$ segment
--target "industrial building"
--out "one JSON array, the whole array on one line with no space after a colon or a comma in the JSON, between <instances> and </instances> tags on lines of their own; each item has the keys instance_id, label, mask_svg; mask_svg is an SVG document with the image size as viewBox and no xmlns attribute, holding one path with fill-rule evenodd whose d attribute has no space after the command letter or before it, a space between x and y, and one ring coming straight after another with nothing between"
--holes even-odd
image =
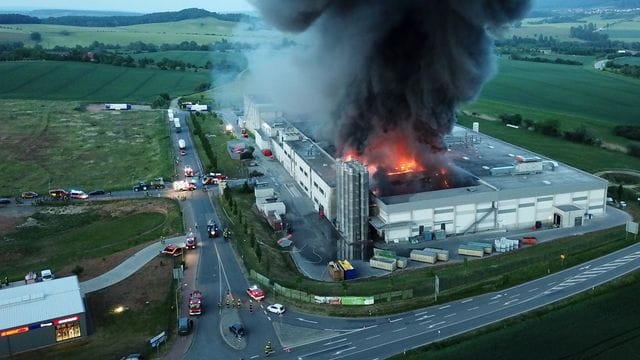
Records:
<instances>
[{"instance_id":1,"label":"industrial building","mask_svg":"<svg viewBox=\"0 0 640 360\"><path fill-rule=\"evenodd\" d=\"M376 240L391 243L409 243L421 240L441 239L448 235L487 231L504 231L531 228L580 226L593 217L602 216L606 211L606 194L608 181L483 134L476 123L473 130L457 126L444 140L448 150L439 157L440 168L395 175L389 179L395 191L383 193L375 191L376 182L371 182L369 224ZM346 243L354 243L353 234L341 221L352 216L342 210L358 197L345 198L346 188L336 181L336 160L324 148L313 142L296 121L291 121L263 98L260 104L251 104L253 97L245 96L245 120L255 133L257 146L263 149L268 148L316 205L346 238ZM339 245L340 255L350 259L366 259L371 254L347 251ZM349 223L349 229L357 225ZM336 191L340 200L336 202ZM265 109L264 116L259 109Z\"/></svg>"},{"instance_id":2,"label":"industrial building","mask_svg":"<svg viewBox=\"0 0 640 360\"><path fill-rule=\"evenodd\" d=\"M14 286L0 289L0 358L31 350L79 339L87 335L87 328L85 308L78 281L76 275L58 279L19 286Z\"/></svg>"}]
</instances>

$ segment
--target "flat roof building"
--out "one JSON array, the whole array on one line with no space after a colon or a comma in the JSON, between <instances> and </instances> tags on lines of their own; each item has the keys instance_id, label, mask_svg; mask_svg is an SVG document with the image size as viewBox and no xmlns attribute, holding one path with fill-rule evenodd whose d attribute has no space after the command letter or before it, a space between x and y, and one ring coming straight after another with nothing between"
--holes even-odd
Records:
<instances>
[{"instance_id":1,"label":"flat roof building","mask_svg":"<svg viewBox=\"0 0 640 360\"><path fill-rule=\"evenodd\" d=\"M84 302L76 275L62 278L20 286L7 287L0 289L0 357L9 356L19 353L81 338L87 335L86 316Z\"/></svg>"}]
</instances>

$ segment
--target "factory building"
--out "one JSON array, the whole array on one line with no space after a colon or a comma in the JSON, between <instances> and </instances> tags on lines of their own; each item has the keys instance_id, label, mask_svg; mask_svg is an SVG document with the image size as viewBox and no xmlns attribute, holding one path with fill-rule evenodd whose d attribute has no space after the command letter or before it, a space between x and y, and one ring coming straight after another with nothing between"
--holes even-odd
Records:
<instances>
[{"instance_id":1,"label":"factory building","mask_svg":"<svg viewBox=\"0 0 640 360\"><path fill-rule=\"evenodd\" d=\"M31 350L79 339L87 335L87 329L85 308L76 275L63 278L20 286L16 286L0 289L0 358Z\"/></svg>"},{"instance_id":2,"label":"factory building","mask_svg":"<svg viewBox=\"0 0 640 360\"><path fill-rule=\"evenodd\" d=\"M369 258L370 244L368 233L369 211L369 174L367 168L356 161L337 161L337 217L336 226L341 235L341 238L338 243L338 259L351 259L364 260Z\"/></svg>"},{"instance_id":3,"label":"factory building","mask_svg":"<svg viewBox=\"0 0 640 360\"><path fill-rule=\"evenodd\" d=\"M488 231L503 231L547 227L567 227L580 226L594 217L603 216L606 211L606 193L608 184L606 180L480 133L476 123L473 130L457 126L444 140L448 150L441 156L445 169L431 169L418 173L394 175L389 183L397 185L397 192L379 194L375 190L376 182L371 182L369 223L377 240L389 243L401 243L444 238L446 235ZM262 148L269 147L287 171L327 217L340 230L340 215L346 200L336 180L336 160L305 134L300 123L290 121L265 100L258 106L245 103L245 109L254 109L252 124L258 146ZM355 241L345 227L342 231L346 244ZM348 258L358 253L349 252L339 246L340 254ZM251 102L252 97L247 96L244 101Z\"/></svg>"}]
</instances>

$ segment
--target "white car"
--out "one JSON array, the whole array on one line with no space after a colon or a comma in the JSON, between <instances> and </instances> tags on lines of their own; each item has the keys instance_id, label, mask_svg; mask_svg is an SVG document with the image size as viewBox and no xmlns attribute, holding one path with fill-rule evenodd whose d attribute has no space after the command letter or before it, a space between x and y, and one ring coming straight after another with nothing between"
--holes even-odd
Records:
<instances>
[{"instance_id":1,"label":"white car","mask_svg":"<svg viewBox=\"0 0 640 360\"><path fill-rule=\"evenodd\" d=\"M284 305L280 304L272 304L274 305L269 305L267 308L268 311L277 314L282 314L285 312L285 308Z\"/></svg>"}]
</instances>

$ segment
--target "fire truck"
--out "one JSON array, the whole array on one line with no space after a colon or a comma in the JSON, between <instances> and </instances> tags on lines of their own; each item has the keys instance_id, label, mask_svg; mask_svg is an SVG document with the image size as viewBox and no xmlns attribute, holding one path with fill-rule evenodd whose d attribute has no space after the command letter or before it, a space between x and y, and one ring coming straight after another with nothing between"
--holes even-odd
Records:
<instances>
[{"instance_id":1,"label":"fire truck","mask_svg":"<svg viewBox=\"0 0 640 360\"><path fill-rule=\"evenodd\" d=\"M220 173L210 173L204 176L203 175L202 181L203 185L217 185L219 182L226 181L228 177Z\"/></svg>"},{"instance_id":2,"label":"fire truck","mask_svg":"<svg viewBox=\"0 0 640 360\"><path fill-rule=\"evenodd\" d=\"M186 165L184 168L184 173L186 177L192 177L194 176L194 172L193 168L189 165Z\"/></svg>"},{"instance_id":3,"label":"fire truck","mask_svg":"<svg viewBox=\"0 0 640 360\"><path fill-rule=\"evenodd\" d=\"M189 299L189 315L201 315L202 313L202 294L199 290L195 290L190 294Z\"/></svg>"}]
</instances>

